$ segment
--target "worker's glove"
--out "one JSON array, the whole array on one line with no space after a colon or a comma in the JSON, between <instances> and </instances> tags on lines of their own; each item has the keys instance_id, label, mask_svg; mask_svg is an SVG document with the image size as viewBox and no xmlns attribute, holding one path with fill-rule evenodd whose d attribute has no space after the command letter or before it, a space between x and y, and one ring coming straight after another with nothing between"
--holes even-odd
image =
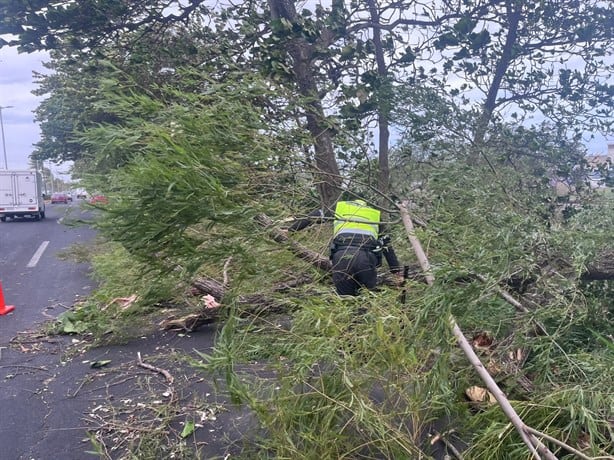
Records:
<instances>
[{"instance_id":1,"label":"worker's glove","mask_svg":"<svg viewBox=\"0 0 614 460\"><path fill-rule=\"evenodd\" d=\"M383 246L387 246L391 242L391 238L389 235L385 235L380 238L380 241Z\"/></svg>"}]
</instances>

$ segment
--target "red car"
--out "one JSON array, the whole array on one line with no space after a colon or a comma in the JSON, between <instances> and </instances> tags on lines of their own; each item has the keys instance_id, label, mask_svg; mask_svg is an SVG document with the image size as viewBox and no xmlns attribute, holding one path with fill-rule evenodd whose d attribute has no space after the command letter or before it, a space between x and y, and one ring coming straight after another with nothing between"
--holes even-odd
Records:
<instances>
[{"instance_id":1,"label":"red car","mask_svg":"<svg viewBox=\"0 0 614 460\"><path fill-rule=\"evenodd\" d=\"M66 204L68 204L69 200L68 195L67 195L63 193L53 193L51 196L51 204L61 203Z\"/></svg>"},{"instance_id":2,"label":"red car","mask_svg":"<svg viewBox=\"0 0 614 460\"><path fill-rule=\"evenodd\" d=\"M92 197L89 201L90 204L108 204L108 199L103 195L94 195L96 196L92 196Z\"/></svg>"}]
</instances>

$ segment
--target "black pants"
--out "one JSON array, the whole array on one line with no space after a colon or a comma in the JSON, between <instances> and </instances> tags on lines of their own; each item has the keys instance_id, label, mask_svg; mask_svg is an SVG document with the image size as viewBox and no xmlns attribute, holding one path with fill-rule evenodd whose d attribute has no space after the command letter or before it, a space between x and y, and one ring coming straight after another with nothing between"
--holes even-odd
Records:
<instances>
[{"instance_id":1,"label":"black pants","mask_svg":"<svg viewBox=\"0 0 614 460\"><path fill-rule=\"evenodd\" d=\"M335 249L332 254L332 274L333 280L337 293L341 295L349 295L356 296L362 286L368 289L375 289L377 278L377 257L368 246L340 246Z\"/></svg>"}]
</instances>

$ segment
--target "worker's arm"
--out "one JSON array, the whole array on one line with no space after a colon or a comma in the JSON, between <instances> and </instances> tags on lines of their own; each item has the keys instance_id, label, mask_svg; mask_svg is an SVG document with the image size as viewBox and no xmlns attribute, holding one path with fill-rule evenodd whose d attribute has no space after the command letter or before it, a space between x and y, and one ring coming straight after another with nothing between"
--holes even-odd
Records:
<instances>
[{"instance_id":1,"label":"worker's arm","mask_svg":"<svg viewBox=\"0 0 614 460\"><path fill-rule=\"evenodd\" d=\"M290 226L288 227L288 231L291 232L300 231L316 222L321 223L324 217L324 211L321 209L317 209L308 214L306 217L294 220Z\"/></svg>"},{"instance_id":2,"label":"worker's arm","mask_svg":"<svg viewBox=\"0 0 614 460\"><path fill-rule=\"evenodd\" d=\"M390 246L384 248L384 255L392 273L398 274L402 274L403 268L400 263L393 248Z\"/></svg>"},{"instance_id":3,"label":"worker's arm","mask_svg":"<svg viewBox=\"0 0 614 460\"><path fill-rule=\"evenodd\" d=\"M382 248L381 252L382 252L390 269L392 273L398 274L402 274L403 268L400 263L394 250L390 243L390 237L386 235L379 239Z\"/></svg>"}]
</instances>

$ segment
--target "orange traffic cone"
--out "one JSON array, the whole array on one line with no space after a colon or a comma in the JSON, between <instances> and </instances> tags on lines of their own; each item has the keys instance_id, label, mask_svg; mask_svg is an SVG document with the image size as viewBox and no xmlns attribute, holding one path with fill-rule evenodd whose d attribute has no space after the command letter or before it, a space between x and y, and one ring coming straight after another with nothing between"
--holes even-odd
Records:
<instances>
[{"instance_id":1,"label":"orange traffic cone","mask_svg":"<svg viewBox=\"0 0 614 460\"><path fill-rule=\"evenodd\" d=\"M0 315L4 315L9 313L15 309L15 307L10 305L6 305L5 302L3 293L2 289L2 285L0 281Z\"/></svg>"}]
</instances>

